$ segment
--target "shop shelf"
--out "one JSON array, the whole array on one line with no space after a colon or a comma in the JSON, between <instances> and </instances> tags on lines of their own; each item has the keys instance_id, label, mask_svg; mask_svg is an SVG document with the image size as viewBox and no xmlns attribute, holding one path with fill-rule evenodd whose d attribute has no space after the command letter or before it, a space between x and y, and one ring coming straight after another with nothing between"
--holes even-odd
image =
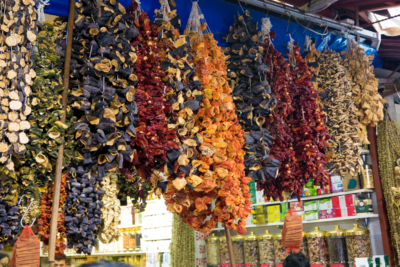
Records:
<instances>
[{"instance_id":1,"label":"shop shelf","mask_svg":"<svg viewBox=\"0 0 400 267\"><path fill-rule=\"evenodd\" d=\"M172 227L172 225L170 224L166 225L162 225L150 226L144 226L143 229L159 228L168 227Z\"/></svg>"},{"instance_id":2,"label":"shop shelf","mask_svg":"<svg viewBox=\"0 0 400 267\"><path fill-rule=\"evenodd\" d=\"M327 198L337 196L347 195L351 194L364 193L370 193L374 192L374 189L360 189L358 190L354 190L345 192L335 193L325 194L313 196L305 197L301 198L302 201L306 201L310 200ZM288 202L297 202L298 200L296 199L292 199L290 200L265 202L266 203L260 203L252 204L252 206L265 205L275 205Z\"/></svg>"},{"instance_id":3,"label":"shop shelf","mask_svg":"<svg viewBox=\"0 0 400 267\"><path fill-rule=\"evenodd\" d=\"M118 226L118 228L122 229L123 228L129 228L138 227L142 227L142 224L138 224L138 225L122 226Z\"/></svg>"},{"instance_id":4,"label":"shop shelf","mask_svg":"<svg viewBox=\"0 0 400 267\"><path fill-rule=\"evenodd\" d=\"M78 254L64 254L68 257L76 258L80 257L83 258L87 257L106 256L121 256L138 255L142 255L147 253L148 252L140 251L133 251L131 252L118 252L100 253L94 253L90 255ZM40 256L43 258L47 258L49 256L45 254Z\"/></svg>"},{"instance_id":5,"label":"shop shelf","mask_svg":"<svg viewBox=\"0 0 400 267\"><path fill-rule=\"evenodd\" d=\"M143 238L140 240L145 241L150 241L165 240L169 240L172 238L170 237L165 237L163 238Z\"/></svg>"},{"instance_id":6,"label":"shop shelf","mask_svg":"<svg viewBox=\"0 0 400 267\"><path fill-rule=\"evenodd\" d=\"M303 224L320 224L328 222L342 222L351 220L364 219L374 218L378 218L380 216L377 214L366 214L368 215L351 216L347 217L343 217L327 219L323 219L308 221L303 221ZM265 224L249 225L245 227L247 228L253 228L264 227L277 226L281 226L285 223L282 222L278 222L280 223L271 223ZM214 228L213 231L225 230L224 229L223 227L220 228Z\"/></svg>"}]
</instances>

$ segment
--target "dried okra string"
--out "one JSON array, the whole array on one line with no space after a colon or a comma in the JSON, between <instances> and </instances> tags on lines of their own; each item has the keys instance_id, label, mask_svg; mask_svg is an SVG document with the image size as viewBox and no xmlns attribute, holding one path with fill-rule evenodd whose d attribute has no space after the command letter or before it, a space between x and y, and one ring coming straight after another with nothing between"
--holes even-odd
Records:
<instances>
[{"instance_id":1,"label":"dried okra string","mask_svg":"<svg viewBox=\"0 0 400 267\"><path fill-rule=\"evenodd\" d=\"M309 257L310 264L321 264L325 266L329 263L329 254L327 242L326 237L308 237L307 240L308 243Z\"/></svg>"}]
</instances>

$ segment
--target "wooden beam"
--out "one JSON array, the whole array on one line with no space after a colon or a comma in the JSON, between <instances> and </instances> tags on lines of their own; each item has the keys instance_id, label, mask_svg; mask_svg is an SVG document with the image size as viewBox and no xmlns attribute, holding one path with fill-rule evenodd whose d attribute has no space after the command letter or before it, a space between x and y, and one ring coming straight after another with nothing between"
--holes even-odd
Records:
<instances>
[{"instance_id":1,"label":"wooden beam","mask_svg":"<svg viewBox=\"0 0 400 267\"><path fill-rule=\"evenodd\" d=\"M381 232L383 246L383 250L385 255L389 255L391 266L396 266L393 251L391 248L392 244L391 242L390 227L387 214L386 208L386 204L383 192L383 190L379 173L378 154L377 150L376 133L376 127L367 126L368 135L368 139L370 143L369 147L372 165L372 171L373 173L375 190L377 202L379 217Z\"/></svg>"},{"instance_id":2,"label":"wooden beam","mask_svg":"<svg viewBox=\"0 0 400 267\"><path fill-rule=\"evenodd\" d=\"M355 1L349 0L345 0L347 1L341 1L332 5L332 8L346 8L360 6L370 5L377 4L381 4L386 2L388 1L376 0L353 0Z\"/></svg>"},{"instance_id":3,"label":"wooden beam","mask_svg":"<svg viewBox=\"0 0 400 267\"><path fill-rule=\"evenodd\" d=\"M400 65L397 67L396 68L387 78L388 79L392 77L400 68Z\"/></svg>"},{"instance_id":4,"label":"wooden beam","mask_svg":"<svg viewBox=\"0 0 400 267\"><path fill-rule=\"evenodd\" d=\"M230 265L231 267L235 267L236 266L235 261L235 259L232 244L230 232L230 229L225 226L227 225L224 225L226 237L227 244L228 250L230 261Z\"/></svg>"},{"instance_id":5,"label":"wooden beam","mask_svg":"<svg viewBox=\"0 0 400 267\"><path fill-rule=\"evenodd\" d=\"M371 22L365 12L360 11L359 14L360 18L361 18L368 23L372 23Z\"/></svg>"},{"instance_id":6,"label":"wooden beam","mask_svg":"<svg viewBox=\"0 0 400 267\"><path fill-rule=\"evenodd\" d=\"M360 9L360 12L364 12L371 11L369 12L375 11L386 10L390 8L397 7L399 7L400 5L400 4L391 3L389 6L387 2L383 3L387 5L388 6L383 6L382 4L378 4L362 6Z\"/></svg>"},{"instance_id":7,"label":"wooden beam","mask_svg":"<svg viewBox=\"0 0 400 267\"><path fill-rule=\"evenodd\" d=\"M58 214L59 208L60 195L62 174L63 162L64 144L61 144L58 151L58 157L56 165L56 171L54 185L54 189L52 207L50 227L49 246L48 259L50 263L54 262L55 258L55 251L57 235ZM66 115L68 95L69 82L70 72L70 65L72 48L73 34L74 22L75 6L76 0L70 0L70 4L68 20L67 41L65 56L64 67L64 71L63 84L64 88L62 96L62 106L64 113L61 119L62 123L66 121Z\"/></svg>"}]
</instances>

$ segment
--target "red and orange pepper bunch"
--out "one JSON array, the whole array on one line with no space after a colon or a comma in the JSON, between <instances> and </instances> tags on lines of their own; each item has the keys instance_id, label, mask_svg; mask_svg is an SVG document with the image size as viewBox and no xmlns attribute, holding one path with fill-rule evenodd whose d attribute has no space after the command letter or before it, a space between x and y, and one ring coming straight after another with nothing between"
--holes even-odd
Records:
<instances>
[{"instance_id":1,"label":"red and orange pepper bunch","mask_svg":"<svg viewBox=\"0 0 400 267\"><path fill-rule=\"evenodd\" d=\"M49 241L50 225L52 206L52 202L54 191L54 182L49 189L47 193L42 194L40 202L40 215L38 220L38 224L37 228L40 239L47 246ZM64 206L65 200L67 195L65 189L66 183L67 173L62 175L60 194L60 200L58 216L57 225L57 236L55 254L63 254L66 247L65 242L65 237L66 229L64 225L65 221L64 210Z\"/></svg>"},{"instance_id":2,"label":"red and orange pepper bunch","mask_svg":"<svg viewBox=\"0 0 400 267\"><path fill-rule=\"evenodd\" d=\"M210 233L218 221L241 234L246 233L245 220L248 216L250 211L250 197L248 184L252 178L245 177L244 168L244 152L242 148L244 143L244 132L238 122L235 112L235 108L231 95L231 90L227 81L227 70L222 50L214 39L212 34L205 34L202 41L198 40L193 43L192 52L198 78L202 83L202 100L200 108L195 116L195 126L199 128L199 133L192 139L186 140L190 146L198 147L199 153L192 162L193 166L188 177L179 177L168 184L166 194L172 196L166 202L168 209L177 214L194 229L204 233ZM180 180L184 184L195 181L196 185L193 191L188 187L179 190ZM211 211L211 203L215 199L216 208ZM206 221L208 215L212 215L210 219Z\"/></svg>"},{"instance_id":3,"label":"red and orange pepper bunch","mask_svg":"<svg viewBox=\"0 0 400 267\"><path fill-rule=\"evenodd\" d=\"M136 166L142 177L149 180L153 169L162 167L155 162L162 162L166 160L167 151L178 148L176 141L176 132L167 128L168 121L166 116L172 109L170 103L166 101L166 95L171 89L163 80L166 74L162 71L158 55L159 49L157 45L159 41L157 37L157 25L150 21L146 12L139 12L138 4L133 0L131 7L128 7L128 11L135 20L135 24L139 30L139 36L130 44L137 49L138 60L134 66L135 72L138 78L138 82L135 97L137 102L138 112L138 118L136 130L136 136L132 138L131 145L135 148L133 162L124 166L129 169L132 164Z\"/></svg>"},{"instance_id":4,"label":"red and orange pepper bunch","mask_svg":"<svg viewBox=\"0 0 400 267\"><path fill-rule=\"evenodd\" d=\"M282 193L287 192L300 198L303 191L303 185L313 178L315 184L322 184L326 183L327 174L324 170L325 159L323 153L326 149L324 141L330 138L323 122L324 116L319 108L316 100L318 95L311 82L312 72L308 67L306 61L301 57L299 46L294 46L292 54L288 54L290 61L285 61L283 57L273 46L268 37L263 45L265 51L263 61L271 65L271 71L268 72L268 78L278 103L266 124L275 140L271 148L271 157L280 161L279 172L277 179L268 181L260 185L268 198L283 199ZM270 32L270 38L274 37L276 32Z\"/></svg>"}]
</instances>

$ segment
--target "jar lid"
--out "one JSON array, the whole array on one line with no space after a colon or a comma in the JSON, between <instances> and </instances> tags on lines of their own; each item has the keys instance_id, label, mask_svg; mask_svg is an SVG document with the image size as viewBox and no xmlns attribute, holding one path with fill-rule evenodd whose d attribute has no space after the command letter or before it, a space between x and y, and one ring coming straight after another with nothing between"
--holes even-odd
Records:
<instances>
[{"instance_id":1,"label":"jar lid","mask_svg":"<svg viewBox=\"0 0 400 267\"><path fill-rule=\"evenodd\" d=\"M304 231L302 232L303 234L303 238L307 237L307 235L309 232Z\"/></svg>"},{"instance_id":2,"label":"jar lid","mask_svg":"<svg viewBox=\"0 0 400 267\"><path fill-rule=\"evenodd\" d=\"M273 239L274 234L273 236L273 234L268 231L270 230L266 230L265 233L266 234L260 235L258 237L259 240L269 239Z\"/></svg>"},{"instance_id":3,"label":"jar lid","mask_svg":"<svg viewBox=\"0 0 400 267\"><path fill-rule=\"evenodd\" d=\"M206 239L207 242L211 242L210 241L212 242L217 241L220 239L216 236L215 236L214 232L211 236Z\"/></svg>"},{"instance_id":4,"label":"jar lid","mask_svg":"<svg viewBox=\"0 0 400 267\"><path fill-rule=\"evenodd\" d=\"M244 239L245 240L256 240L257 238L257 236L253 233L255 232L250 232L250 235L245 236Z\"/></svg>"},{"instance_id":5,"label":"jar lid","mask_svg":"<svg viewBox=\"0 0 400 267\"><path fill-rule=\"evenodd\" d=\"M237 235L232 237L232 241L243 241L244 239L244 237L240 235Z\"/></svg>"},{"instance_id":6,"label":"jar lid","mask_svg":"<svg viewBox=\"0 0 400 267\"><path fill-rule=\"evenodd\" d=\"M327 236L344 236L345 232L344 230L340 229L341 228L337 225L335 225L333 230L327 232Z\"/></svg>"},{"instance_id":7,"label":"jar lid","mask_svg":"<svg viewBox=\"0 0 400 267\"><path fill-rule=\"evenodd\" d=\"M326 232L319 229L319 227L315 227L314 229L316 230L313 231L308 233L307 236L308 237L321 237L326 236Z\"/></svg>"},{"instance_id":8,"label":"jar lid","mask_svg":"<svg viewBox=\"0 0 400 267\"><path fill-rule=\"evenodd\" d=\"M273 234L273 239L282 239L282 231L279 232L281 233L274 235Z\"/></svg>"},{"instance_id":9,"label":"jar lid","mask_svg":"<svg viewBox=\"0 0 400 267\"><path fill-rule=\"evenodd\" d=\"M224 242L226 242L226 236L223 236L219 238L219 241Z\"/></svg>"},{"instance_id":10,"label":"jar lid","mask_svg":"<svg viewBox=\"0 0 400 267\"><path fill-rule=\"evenodd\" d=\"M345 231L345 235L347 236L356 235L363 235L368 234L370 233L369 229L365 228L360 228L358 224L353 224L354 227L351 229Z\"/></svg>"}]
</instances>

